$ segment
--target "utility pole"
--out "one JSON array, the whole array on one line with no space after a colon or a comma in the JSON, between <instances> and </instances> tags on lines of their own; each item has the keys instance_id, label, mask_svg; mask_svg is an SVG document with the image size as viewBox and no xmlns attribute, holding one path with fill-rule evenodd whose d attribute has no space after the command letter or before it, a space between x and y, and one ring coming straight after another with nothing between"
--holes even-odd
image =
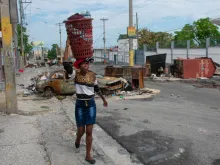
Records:
<instances>
[{"instance_id":1,"label":"utility pole","mask_svg":"<svg viewBox=\"0 0 220 165\"><path fill-rule=\"evenodd\" d=\"M136 13L136 28L137 42L137 49L139 49L139 22L138 13Z\"/></svg>"},{"instance_id":2,"label":"utility pole","mask_svg":"<svg viewBox=\"0 0 220 165\"><path fill-rule=\"evenodd\" d=\"M3 51L4 61L5 81L6 102L6 112L9 113L17 113L17 105L16 86L15 80L14 61L14 54L12 48L12 33L13 35L12 29L12 25L10 21L12 21L10 19L9 0L1 0L1 17L2 35Z\"/></svg>"},{"instance_id":3,"label":"utility pole","mask_svg":"<svg viewBox=\"0 0 220 165\"><path fill-rule=\"evenodd\" d=\"M24 4L29 4L33 3L31 1L27 1L25 0L24 2L21 0L19 0L20 12L20 22L21 38L21 42L20 46L22 59L22 66L20 66L20 69L23 69L26 62L26 58L24 50L25 50L24 39L23 29L23 25L25 17L24 14L24 10L27 6L24 8L23 5Z\"/></svg>"},{"instance_id":4,"label":"utility pole","mask_svg":"<svg viewBox=\"0 0 220 165\"><path fill-rule=\"evenodd\" d=\"M1 51L2 53L2 48L0 46L0 83L3 82L3 72L2 59L2 55Z\"/></svg>"},{"instance_id":5,"label":"utility pole","mask_svg":"<svg viewBox=\"0 0 220 165\"><path fill-rule=\"evenodd\" d=\"M14 43L13 45L15 57L14 65L14 69L15 71L19 70L19 66L20 54L18 50L18 38L17 25L19 22L18 13L18 9L17 0L9 0L10 8L9 7L10 13L10 21L12 25L13 33L13 43Z\"/></svg>"},{"instance_id":6,"label":"utility pole","mask_svg":"<svg viewBox=\"0 0 220 165\"><path fill-rule=\"evenodd\" d=\"M19 0L20 10L20 29L21 33L20 31L21 35L20 33L21 37L20 46L22 61L20 67L20 69L23 69L24 67L25 62L24 51L24 45L23 40L24 42L23 37L23 17L24 19L23 15L24 17L23 12L23 5L22 0Z\"/></svg>"},{"instance_id":7,"label":"utility pole","mask_svg":"<svg viewBox=\"0 0 220 165\"><path fill-rule=\"evenodd\" d=\"M99 20L103 21L103 36L104 50L104 63L106 63L106 33L105 22L109 20L107 18L103 18Z\"/></svg>"},{"instance_id":8,"label":"utility pole","mask_svg":"<svg viewBox=\"0 0 220 165\"><path fill-rule=\"evenodd\" d=\"M133 0L129 0L129 26L132 27L133 27ZM129 57L130 55L129 60L129 65L131 66L132 65L134 60L132 59L133 49L133 38L129 38Z\"/></svg>"},{"instance_id":9,"label":"utility pole","mask_svg":"<svg viewBox=\"0 0 220 165\"><path fill-rule=\"evenodd\" d=\"M60 26L59 27L60 41L60 52L61 60L63 58L62 53L62 32L61 27L63 23L57 23L56 25Z\"/></svg>"}]
</instances>

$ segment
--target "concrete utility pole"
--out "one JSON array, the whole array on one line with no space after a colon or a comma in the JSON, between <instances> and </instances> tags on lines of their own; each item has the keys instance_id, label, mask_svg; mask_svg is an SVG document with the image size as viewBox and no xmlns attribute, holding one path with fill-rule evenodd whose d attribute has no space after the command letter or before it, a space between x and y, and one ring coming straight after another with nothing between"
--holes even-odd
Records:
<instances>
[{"instance_id":1,"label":"concrete utility pole","mask_svg":"<svg viewBox=\"0 0 220 165\"><path fill-rule=\"evenodd\" d=\"M59 27L60 41L60 54L61 58L63 58L62 53L62 32L61 27L63 23L57 23L56 25L60 26Z\"/></svg>"},{"instance_id":2,"label":"concrete utility pole","mask_svg":"<svg viewBox=\"0 0 220 165\"><path fill-rule=\"evenodd\" d=\"M129 26L132 27L133 25L133 0L129 0ZM133 39L131 38L129 38L129 56L131 56L132 51L131 53L132 50L133 52ZM131 65L133 62L134 61L130 58L129 59L129 64Z\"/></svg>"},{"instance_id":3,"label":"concrete utility pole","mask_svg":"<svg viewBox=\"0 0 220 165\"><path fill-rule=\"evenodd\" d=\"M21 35L20 33L21 37L20 46L21 51L22 61L20 67L20 69L23 69L24 67L25 62L24 51L24 45L23 40L24 42L23 35L23 5L22 0L19 0L20 12L20 29L21 33L20 31Z\"/></svg>"},{"instance_id":4,"label":"concrete utility pole","mask_svg":"<svg viewBox=\"0 0 220 165\"><path fill-rule=\"evenodd\" d=\"M104 63L106 63L106 33L105 22L109 20L107 18L103 18L99 20L103 21L103 36L104 50Z\"/></svg>"},{"instance_id":5,"label":"concrete utility pole","mask_svg":"<svg viewBox=\"0 0 220 165\"><path fill-rule=\"evenodd\" d=\"M20 69L23 69L26 62L26 58L24 50L25 50L24 40L23 25L24 21L23 23L24 17L24 9L23 4L30 4L33 2L27 1L25 0L24 2L21 0L19 0L20 12L20 21L21 37L21 42L20 46L22 58L22 66L20 66Z\"/></svg>"},{"instance_id":6,"label":"concrete utility pole","mask_svg":"<svg viewBox=\"0 0 220 165\"><path fill-rule=\"evenodd\" d=\"M2 61L2 55L1 51L2 53L2 48L0 48L0 83L3 82L3 74Z\"/></svg>"},{"instance_id":7,"label":"concrete utility pole","mask_svg":"<svg viewBox=\"0 0 220 165\"><path fill-rule=\"evenodd\" d=\"M9 1L10 7L10 20L12 25L13 31L13 41L14 45L13 45L15 56L15 62L14 60L15 65L15 69L13 70L19 70L20 52L19 54L18 47L18 38L17 25L19 22L18 13L18 9L17 0L11 0Z\"/></svg>"},{"instance_id":8,"label":"concrete utility pole","mask_svg":"<svg viewBox=\"0 0 220 165\"><path fill-rule=\"evenodd\" d=\"M9 1L10 0L1 0L1 19L2 31L3 51L4 61L5 81L6 101L6 112L9 113L17 113L17 102L16 89L15 76L15 72L13 68L14 64L14 55L12 49L12 26L10 20Z\"/></svg>"},{"instance_id":9,"label":"concrete utility pole","mask_svg":"<svg viewBox=\"0 0 220 165\"><path fill-rule=\"evenodd\" d=\"M138 13L136 13L136 28L137 42L137 49L139 49L139 22Z\"/></svg>"}]
</instances>

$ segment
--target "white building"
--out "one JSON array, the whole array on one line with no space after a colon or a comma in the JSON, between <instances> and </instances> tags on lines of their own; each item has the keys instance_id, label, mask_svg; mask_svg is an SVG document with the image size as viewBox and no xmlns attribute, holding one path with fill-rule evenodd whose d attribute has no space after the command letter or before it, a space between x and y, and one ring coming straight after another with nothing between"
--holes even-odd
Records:
<instances>
[{"instance_id":1,"label":"white building","mask_svg":"<svg viewBox=\"0 0 220 165\"><path fill-rule=\"evenodd\" d=\"M118 61L124 62L127 63L129 62L129 39L119 39L118 42ZM137 42L137 39L133 39L133 49L136 50L137 50L137 44L138 46Z\"/></svg>"},{"instance_id":2,"label":"white building","mask_svg":"<svg viewBox=\"0 0 220 165\"><path fill-rule=\"evenodd\" d=\"M118 51L121 52L129 52L129 39L119 39L118 42ZM133 49L136 50L137 50L137 39L133 39Z\"/></svg>"}]
</instances>

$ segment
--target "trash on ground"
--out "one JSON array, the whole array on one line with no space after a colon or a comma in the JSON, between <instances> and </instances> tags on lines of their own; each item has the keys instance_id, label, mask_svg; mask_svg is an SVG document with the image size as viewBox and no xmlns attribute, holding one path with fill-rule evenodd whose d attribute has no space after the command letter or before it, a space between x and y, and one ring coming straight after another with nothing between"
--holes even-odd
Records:
<instances>
[{"instance_id":1,"label":"trash on ground","mask_svg":"<svg viewBox=\"0 0 220 165\"><path fill-rule=\"evenodd\" d=\"M140 92L146 93L155 94L159 94L160 92L160 90L156 89L144 88L140 90L142 91Z\"/></svg>"}]
</instances>

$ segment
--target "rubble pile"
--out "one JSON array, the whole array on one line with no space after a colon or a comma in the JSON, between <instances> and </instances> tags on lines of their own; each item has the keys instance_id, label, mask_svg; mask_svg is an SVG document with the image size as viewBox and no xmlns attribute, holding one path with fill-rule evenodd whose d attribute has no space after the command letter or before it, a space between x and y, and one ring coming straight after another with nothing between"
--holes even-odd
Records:
<instances>
[{"instance_id":1,"label":"rubble pile","mask_svg":"<svg viewBox=\"0 0 220 165\"><path fill-rule=\"evenodd\" d=\"M211 78L213 79L200 79L184 80L183 80L179 82L191 84L196 87L199 88L218 88L219 90L220 86L220 80L219 76L215 77Z\"/></svg>"},{"instance_id":2,"label":"rubble pile","mask_svg":"<svg viewBox=\"0 0 220 165\"><path fill-rule=\"evenodd\" d=\"M215 72L215 76L216 75L220 76L220 67L217 67Z\"/></svg>"}]
</instances>

